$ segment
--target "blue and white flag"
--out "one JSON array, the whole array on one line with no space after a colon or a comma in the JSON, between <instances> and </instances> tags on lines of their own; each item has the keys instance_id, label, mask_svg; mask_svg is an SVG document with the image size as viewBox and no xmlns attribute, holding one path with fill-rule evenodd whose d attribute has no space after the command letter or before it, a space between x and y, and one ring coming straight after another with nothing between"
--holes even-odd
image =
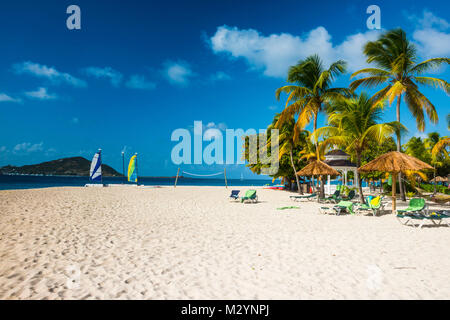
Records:
<instances>
[{"instance_id":1,"label":"blue and white flag","mask_svg":"<svg viewBox=\"0 0 450 320\"><path fill-rule=\"evenodd\" d=\"M91 163L90 172L90 180L93 181L102 181L102 177L101 166L102 162L101 161L101 150L99 150L94 156Z\"/></svg>"}]
</instances>

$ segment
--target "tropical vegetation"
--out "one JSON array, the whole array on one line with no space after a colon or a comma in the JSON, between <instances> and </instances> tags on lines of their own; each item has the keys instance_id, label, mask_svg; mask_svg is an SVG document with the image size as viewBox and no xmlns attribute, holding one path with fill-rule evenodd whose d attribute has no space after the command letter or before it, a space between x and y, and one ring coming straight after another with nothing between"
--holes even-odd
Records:
<instances>
[{"instance_id":1,"label":"tropical vegetation","mask_svg":"<svg viewBox=\"0 0 450 320\"><path fill-rule=\"evenodd\" d=\"M401 139L405 137L406 128L401 124L400 111L402 99L416 121L418 131L425 131L426 117L432 123L437 123L439 119L435 106L421 91L420 86L432 86L450 94L450 86L446 80L426 75L426 71L432 71L450 62L449 57L433 58L418 63L416 49L400 28L383 33L377 40L365 44L362 52L373 67L363 69L351 74L352 81L347 88L333 86L335 80L346 73L346 62L341 60L335 61L327 69L318 54L309 56L289 68L287 76L287 84L277 89L275 95L279 101L284 94L286 98L284 110L274 116L268 128L268 143L259 141L258 149L265 148L270 154L270 129L279 129L279 170L270 176L283 179L291 187L294 181L298 187L300 181L296 173L309 162L318 159L323 160L325 153L332 149L340 148L346 151L358 167L389 151L403 151L435 167L435 172L407 172L406 177L406 186L400 183L400 191L404 197L406 188L410 191L416 188L428 189L426 182L436 176L447 177L450 173L450 159L448 154L450 146L450 138L435 132L413 136L402 146ZM388 178L385 173L373 172L354 177L359 186L360 200L364 201L361 180L374 181ZM396 100L396 121L382 122L385 111ZM247 165L253 172L258 173L267 165L259 162ZM321 112L325 114L328 123L322 127L318 127L318 117ZM250 137L246 137L244 159L249 160L248 140ZM380 86L383 88L370 94L360 88L374 89ZM445 118L450 131L450 113ZM304 129L312 123L312 133ZM441 186L435 189L442 190Z\"/></svg>"},{"instance_id":2,"label":"tropical vegetation","mask_svg":"<svg viewBox=\"0 0 450 320\"><path fill-rule=\"evenodd\" d=\"M328 125L314 131L313 135L326 137L325 143L342 147L348 153L355 157L357 168L361 166L363 151L370 147L370 143L374 143L381 144L393 134L404 129L399 122L381 123L377 122L381 120L384 101L373 102L364 92L358 96L354 96L350 98L342 98L334 101L329 111L328 120ZM360 201L364 203L361 180L358 173L355 174L360 196Z\"/></svg>"},{"instance_id":3,"label":"tropical vegetation","mask_svg":"<svg viewBox=\"0 0 450 320\"><path fill-rule=\"evenodd\" d=\"M375 41L371 41L365 44L363 51L367 58L367 62L375 65L375 67L362 69L352 74L352 78L363 73L365 77L355 80L350 84L350 88L354 90L360 86L371 88L381 85L384 87L372 96L374 103L387 99L391 105L396 99L396 113L397 121L400 122L400 110L402 97L416 121L418 130L425 131L425 113L432 123L438 123L438 116L435 107L429 99L419 90L419 85L430 86L444 90L448 95L450 92L450 86L445 80L423 74L429 71L438 68L442 65L450 63L450 58L434 58L418 63L417 62L416 47L407 39L406 34L402 29L396 29L387 32L381 36ZM401 151L401 135L398 131L397 136L397 151ZM402 183L400 183L400 192L404 201L405 197ZM401 182L401 173L399 177Z\"/></svg>"}]
</instances>

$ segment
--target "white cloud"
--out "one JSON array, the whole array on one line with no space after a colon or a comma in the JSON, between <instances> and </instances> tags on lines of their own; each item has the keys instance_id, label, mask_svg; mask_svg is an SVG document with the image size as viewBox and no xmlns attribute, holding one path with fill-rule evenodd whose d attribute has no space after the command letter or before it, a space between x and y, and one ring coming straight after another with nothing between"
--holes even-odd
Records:
<instances>
[{"instance_id":1,"label":"white cloud","mask_svg":"<svg viewBox=\"0 0 450 320\"><path fill-rule=\"evenodd\" d=\"M122 80L123 76L120 72L115 70L110 67L88 67L84 69L83 70L83 71L86 75L95 77L96 78L104 78L109 79L112 85L116 87L119 86Z\"/></svg>"},{"instance_id":2,"label":"white cloud","mask_svg":"<svg viewBox=\"0 0 450 320\"><path fill-rule=\"evenodd\" d=\"M258 70L262 70L264 75L272 77L285 77L289 66L296 64L299 60L316 53L320 55L326 65L342 58L347 61L349 71L354 71L366 65L364 57L362 53L362 47L367 41L374 40L379 35L379 31L368 31L364 33L359 33L348 36L342 43L336 45L332 43L331 36L325 28L320 26L301 36L295 36L287 33L273 34L266 36L253 29L241 30L236 27L220 26L210 40L211 47L214 53L226 53L235 58L245 58L251 69Z\"/></svg>"},{"instance_id":3,"label":"white cloud","mask_svg":"<svg viewBox=\"0 0 450 320\"><path fill-rule=\"evenodd\" d=\"M50 80L53 84L65 83L77 87L86 87L86 82L71 75L67 73L60 72L53 67L49 67L38 63L28 61L12 65L14 71L18 74L29 74L35 76L39 78L44 78Z\"/></svg>"},{"instance_id":4,"label":"white cloud","mask_svg":"<svg viewBox=\"0 0 450 320\"><path fill-rule=\"evenodd\" d=\"M210 80L214 82L217 81L226 80L230 80L231 78L231 76L224 72L220 71L218 71L210 76Z\"/></svg>"},{"instance_id":5,"label":"white cloud","mask_svg":"<svg viewBox=\"0 0 450 320\"><path fill-rule=\"evenodd\" d=\"M187 85L194 74L190 67L187 63L182 61L176 62L170 62L170 61L165 63L164 73L168 80L173 84L183 85Z\"/></svg>"},{"instance_id":6,"label":"white cloud","mask_svg":"<svg viewBox=\"0 0 450 320\"><path fill-rule=\"evenodd\" d=\"M379 37L380 33L379 31L368 31L364 33L359 33L352 35L348 36L342 43L334 47L333 54L333 61L340 59L346 60L347 64L348 71L354 72L360 69L368 66L365 55L363 53L363 46L369 41L374 41Z\"/></svg>"},{"instance_id":7,"label":"white cloud","mask_svg":"<svg viewBox=\"0 0 450 320\"><path fill-rule=\"evenodd\" d=\"M278 109L278 107L274 105L270 106L267 108L272 111L274 111Z\"/></svg>"},{"instance_id":8,"label":"white cloud","mask_svg":"<svg viewBox=\"0 0 450 320\"><path fill-rule=\"evenodd\" d=\"M450 29L450 24L444 19L436 16L432 13L425 10L423 13L423 17L419 18L415 16L409 16L410 20L414 21L418 21L419 27L414 32L412 36L417 46L420 55L425 58L436 57L445 57L450 55L450 33L446 31Z\"/></svg>"},{"instance_id":9,"label":"white cloud","mask_svg":"<svg viewBox=\"0 0 450 320\"><path fill-rule=\"evenodd\" d=\"M450 23L448 23L445 19L435 16L432 12L425 10L423 12L423 17L419 18L419 23L422 27L423 28L432 28L435 26L439 28L444 30L450 28Z\"/></svg>"},{"instance_id":10,"label":"white cloud","mask_svg":"<svg viewBox=\"0 0 450 320\"><path fill-rule=\"evenodd\" d=\"M426 58L431 57L444 57L450 55L450 34L432 29L425 29L423 30L416 30L413 34L413 39L418 42L418 49L422 56Z\"/></svg>"},{"instance_id":11,"label":"white cloud","mask_svg":"<svg viewBox=\"0 0 450 320\"><path fill-rule=\"evenodd\" d=\"M41 100L53 100L58 98L57 95L53 94L49 94L46 88L42 87L41 87L34 91L25 92L25 95L29 97L29 98Z\"/></svg>"},{"instance_id":12,"label":"white cloud","mask_svg":"<svg viewBox=\"0 0 450 320\"><path fill-rule=\"evenodd\" d=\"M0 103L3 102L7 102L20 103L21 101L22 100L18 98L14 98L4 93L0 93Z\"/></svg>"},{"instance_id":13,"label":"white cloud","mask_svg":"<svg viewBox=\"0 0 450 320\"><path fill-rule=\"evenodd\" d=\"M322 58L326 67L331 63L340 59L345 60L348 65L348 71L352 72L368 66L362 47L369 41L375 41L384 30L370 30L349 35L340 42L333 42L330 34L324 27L320 26L301 35L294 35L287 33L265 35L254 29L241 29L224 25L217 28L215 33L209 40L212 51L217 54L227 54L230 59L244 59L252 70L262 71L264 75L271 77L278 77L285 78L289 67L296 64L299 60L316 53ZM416 27L412 37L418 48L419 54L423 58L446 56L450 55L450 23L428 11L424 11L422 17L408 16Z\"/></svg>"},{"instance_id":14,"label":"white cloud","mask_svg":"<svg viewBox=\"0 0 450 320\"><path fill-rule=\"evenodd\" d=\"M149 81L144 77L146 76L138 75L132 75L128 81L127 81L126 85L128 88L146 90L150 90L155 88L156 87L155 83Z\"/></svg>"},{"instance_id":15,"label":"white cloud","mask_svg":"<svg viewBox=\"0 0 450 320\"><path fill-rule=\"evenodd\" d=\"M18 144L13 148L13 152L16 153L29 153L34 152L43 151L43 142L33 144L29 142L24 142L19 144Z\"/></svg>"},{"instance_id":16,"label":"white cloud","mask_svg":"<svg viewBox=\"0 0 450 320\"><path fill-rule=\"evenodd\" d=\"M74 124L78 124L79 122L79 118L75 117L73 118L72 118L71 122Z\"/></svg>"}]
</instances>

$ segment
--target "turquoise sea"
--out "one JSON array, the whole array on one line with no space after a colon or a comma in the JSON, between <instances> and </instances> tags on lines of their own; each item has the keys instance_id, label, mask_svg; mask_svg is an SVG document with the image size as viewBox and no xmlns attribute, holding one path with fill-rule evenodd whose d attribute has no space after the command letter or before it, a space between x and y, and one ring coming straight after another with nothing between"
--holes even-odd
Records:
<instances>
[{"instance_id":1,"label":"turquoise sea","mask_svg":"<svg viewBox=\"0 0 450 320\"><path fill-rule=\"evenodd\" d=\"M90 183L88 177L67 176L45 176L23 175L0 175L0 190L22 189L45 188L52 187L75 186L83 186L88 183ZM187 178L183 177L178 179L177 185L184 186L224 186L225 182L223 178L219 179L203 178ZM271 179L253 179L249 180L233 179L227 179L228 186L256 186L273 185ZM176 178L144 177L139 177L139 184L153 186L173 186ZM106 177L102 179L104 184L117 184L126 183L125 178L117 177Z\"/></svg>"},{"instance_id":2,"label":"turquoise sea","mask_svg":"<svg viewBox=\"0 0 450 320\"><path fill-rule=\"evenodd\" d=\"M83 186L90 182L88 177L68 176L46 176L24 175L0 175L0 190L25 189L57 187L72 186L76 187ZM177 185L184 186L225 186L225 182L223 178L189 178L183 177L178 179ZM271 179L227 179L228 186L258 186L275 185L279 184L279 179L273 183ZM139 177L139 184L153 186L173 186L176 178L170 177ZM104 184L132 184L119 177L106 177L102 179ZM337 180L333 180L330 184L342 184ZM363 181L363 187L368 185Z\"/></svg>"}]
</instances>

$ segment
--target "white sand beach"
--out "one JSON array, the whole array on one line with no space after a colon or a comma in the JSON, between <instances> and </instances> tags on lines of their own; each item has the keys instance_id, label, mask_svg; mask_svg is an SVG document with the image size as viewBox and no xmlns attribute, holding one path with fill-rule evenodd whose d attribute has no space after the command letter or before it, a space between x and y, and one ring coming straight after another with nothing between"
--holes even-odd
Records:
<instances>
[{"instance_id":1,"label":"white sand beach","mask_svg":"<svg viewBox=\"0 0 450 320\"><path fill-rule=\"evenodd\" d=\"M393 215L371 216L331 216L318 214L318 204L313 202L295 203L289 200L289 192L258 188L259 204L243 204L227 200L232 188L216 187L179 187L155 188L116 187L112 188L59 188L0 191L0 299L365 299L447 299L450 295L450 227L424 227L420 230L401 225ZM276 207L298 205L302 209L280 210Z\"/></svg>"}]
</instances>

